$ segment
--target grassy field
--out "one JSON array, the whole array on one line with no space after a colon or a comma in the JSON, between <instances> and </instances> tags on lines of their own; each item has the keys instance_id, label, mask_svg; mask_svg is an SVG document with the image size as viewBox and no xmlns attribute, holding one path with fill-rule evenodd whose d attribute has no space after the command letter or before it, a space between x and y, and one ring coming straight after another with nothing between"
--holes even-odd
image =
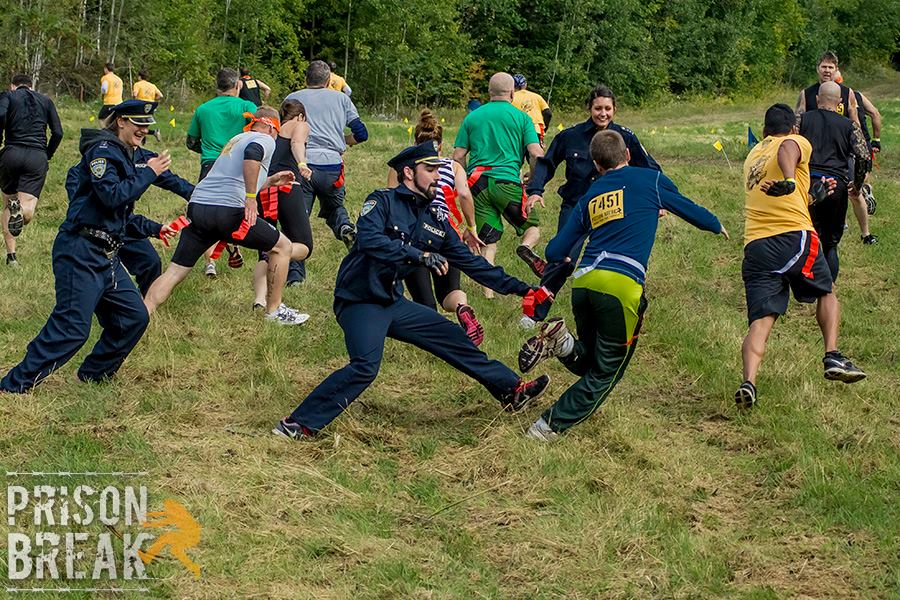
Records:
<instances>
[{"instance_id":1,"label":"grassy field","mask_svg":"<svg viewBox=\"0 0 900 600\"><path fill-rule=\"evenodd\" d=\"M0 396L0 467L4 471L148 471L142 478L98 477L76 483L148 485L152 509L171 497L185 505L203 527L201 542L188 552L204 571L197 581L169 555L150 565L147 597L176 598L470 599L719 598L900 598L900 261L900 216L900 87L896 78L865 91L885 115L884 152L874 179L879 208L871 224L881 243L863 247L853 217L843 245L839 294L843 308L840 348L868 371L869 379L852 387L822 379L821 342L812 307L795 305L775 328L759 381L760 405L750 415L737 414L731 396L740 379L740 344L746 326L740 270L743 196L740 177L747 123L760 135L763 112L774 101L795 102L795 91L784 90L750 101L677 104L620 112L616 120L634 129L684 193L716 212L733 235L730 243L667 216L661 224L649 274L648 309L639 349L623 381L599 413L551 447L524 439L523 430L575 379L558 364L546 364L553 380L548 394L524 415L507 415L479 385L414 348L388 340L380 379L315 443L289 443L268 433L323 377L347 361L342 336L331 311L334 275L344 247L315 219L316 248L307 284L286 291L286 302L313 315L302 328L278 328L251 312L250 266L234 272L221 263L218 281L204 279L198 267L161 310L114 382L100 386L74 383L74 371L89 346L30 396ZM77 133L97 107L68 105L62 111L67 136L52 166L36 220L19 239L20 271L0 267L0 372L16 364L54 306L50 246L66 209L65 170L77 160ZM385 184L385 160L407 143L406 122L372 120L370 141L347 152L348 206L355 215L368 191ZM471 302L486 326L488 354L512 364L526 333L517 329L518 298L487 300L466 280ZM199 160L182 146L190 112L162 111L163 146L172 149L175 172L194 179ZM136 206L139 212L164 222L184 212L181 199L153 189ZM523 279L528 270L513 254L515 240L507 234L497 258ZM74 478L7 476L8 485L75 484ZM544 244L553 233L558 196L549 194ZM446 113L449 143L461 113ZM733 168L711 146L721 138ZM571 315L566 291L555 313ZM584 118L579 114L556 117L567 126ZM172 250L158 246L166 263ZM90 597L89 591L59 597Z\"/></svg>"}]
</instances>

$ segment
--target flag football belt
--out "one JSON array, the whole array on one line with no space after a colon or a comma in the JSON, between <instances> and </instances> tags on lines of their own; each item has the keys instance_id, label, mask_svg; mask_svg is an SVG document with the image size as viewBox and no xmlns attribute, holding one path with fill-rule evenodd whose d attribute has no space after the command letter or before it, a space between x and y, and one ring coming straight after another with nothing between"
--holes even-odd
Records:
<instances>
[{"instance_id":1,"label":"flag football belt","mask_svg":"<svg viewBox=\"0 0 900 600\"><path fill-rule=\"evenodd\" d=\"M262 206L262 215L264 218L277 220L278 216L278 196L279 192L290 192L292 188L291 184L275 186L262 189L259 193L260 202ZM299 181L295 184L299 185Z\"/></svg>"},{"instance_id":2,"label":"flag football belt","mask_svg":"<svg viewBox=\"0 0 900 600\"><path fill-rule=\"evenodd\" d=\"M527 203L527 196L524 187L521 182L498 180L498 182L505 183L512 185L516 185L520 187L522 191L522 195L520 209L523 220L527 220L528 214L526 203ZM480 166L475 168L468 178L467 182L470 188L473 188L477 182L481 179L482 174L486 171L494 169L493 167L485 166ZM473 196L477 194L473 189Z\"/></svg>"},{"instance_id":3,"label":"flag football belt","mask_svg":"<svg viewBox=\"0 0 900 600\"><path fill-rule=\"evenodd\" d=\"M589 266L581 267L574 272L574 278L577 278L597 268L602 261L611 260L621 262L630 266L638 271L643 279L646 277L646 271L642 264L630 257L624 255L602 251Z\"/></svg>"},{"instance_id":4,"label":"flag football belt","mask_svg":"<svg viewBox=\"0 0 900 600\"><path fill-rule=\"evenodd\" d=\"M536 309L539 305L549 300L552 304L555 295L543 286L535 290L531 290L523 297L522 304L522 311L525 316L534 317Z\"/></svg>"},{"instance_id":5,"label":"flag football belt","mask_svg":"<svg viewBox=\"0 0 900 600\"><path fill-rule=\"evenodd\" d=\"M183 214L167 225L173 231L173 235L190 224L190 222ZM170 236L164 236L161 230L159 237L167 248L169 245L168 240Z\"/></svg>"},{"instance_id":6,"label":"flag football belt","mask_svg":"<svg viewBox=\"0 0 900 600\"><path fill-rule=\"evenodd\" d=\"M457 203L457 194L454 188L448 185L440 186L444 196L444 203L453 218L449 220L451 225L460 237L462 236L462 232L460 230L460 226L463 222L463 217Z\"/></svg>"}]
</instances>

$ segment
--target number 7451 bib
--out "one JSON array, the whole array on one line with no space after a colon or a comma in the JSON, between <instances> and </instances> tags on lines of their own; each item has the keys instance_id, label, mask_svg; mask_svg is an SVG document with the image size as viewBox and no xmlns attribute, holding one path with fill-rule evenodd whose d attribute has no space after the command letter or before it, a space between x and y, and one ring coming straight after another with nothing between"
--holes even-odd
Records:
<instances>
[{"instance_id":1,"label":"number 7451 bib","mask_svg":"<svg viewBox=\"0 0 900 600\"><path fill-rule=\"evenodd\" d=\"M610 221L621 219L624 217L623 202L623 189L620 189L599 195L591 199L588 205L588 212L590 219L591 227L596 228Z\"/></svg>"}]
</instances>

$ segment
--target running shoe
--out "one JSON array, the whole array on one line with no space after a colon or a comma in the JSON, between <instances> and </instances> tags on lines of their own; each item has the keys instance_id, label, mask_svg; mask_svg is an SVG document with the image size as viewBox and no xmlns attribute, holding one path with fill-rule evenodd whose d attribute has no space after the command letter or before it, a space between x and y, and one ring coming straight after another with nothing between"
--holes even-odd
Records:
<instances>
[{"instance_id":1,"label":"running shoe","mask_svg":"<svg viewBox=\"0 0 900 600\"><path fill-rule=\"evenodd\" d=\"M7 253L6 260L6 266L13 268L17 268L20 266L17 258L16 253Z\"/></svg>"},{"instance_id":2,"label":"running shoe","mask_svg":"<svg viewBox=\"0 0 900 600\"><path fill-rule=\"evenodd\" d=\"M539 363L549 358L562 356L567 341L571 336L562 318L555 317L541 324L538 335L532 337L524 343L518 354L518 365L522 373L526 373L533 369Z\"/></svg>"},{"instance_id":3,"label":"running shoe","mask_svg":"<svg viewBox=\"0 0 900 600\"><path fill-rule=\"evenodd\" d=\"M543 277L546 266L546 262L529 247L523 244L518 246L515 253L525 262L526 262L537 277Z\"/></svg>"},{"instance_id":4,"label":"running shoe","mask_svg":"<svg viewBox=\"0 0 900 600\"><path fill-rule=\"evenodd\" d=\"M226 250L229 256L228 261L228 265L230 268L237 269L242 267L244 263L239 247L235 245L227 244L226 246Z\"/></svg>"},{"instance_id":5,"label":"running shoe","mask_svg":"<svg viewBox=\"0 0 900 600\"><path fill-rule=\"evenodd\" d=\"M285 437L294 440L312 440L315 436L315 432L303 425L292 421L288 416L280 421L272 430L273 434Z\"/></svg>"},{"instance_id":6,"label":"running shoe","mask_svg":"<svg viewBox=\"0 0 900 600\"><path fill-rule=\"evenodd\" d=\"M354 226L350 224L346 224L341 227L339 234L341 241L343 241L348 251L350 250L354 243L356 238L356 230Z\"/></svg>"},{"instance_id":7,"label":"running shoe","mask_svg":"<svg viewBox=\"0 0 900 600\"><path fill-rule=\"evenodd\" d=\"M456 315L462 327L473 344L477 347L484 341L484 331L483 327L478 320L472 307L466 304L459 304L456 309Z\"/></svg>"},{"instance_id":8,"label":"running shoe","mask_svg":"<svg viewBox=\"0 0 900 600\"><path fill-rule=\"evenodd\" d=\"M524 379L520 379L516 387L511 391L501 396L500 401L504 409L508 412L518 412L524 409L528 403L537 398L545 391L550 381L549 376L543 375L527 383Z\"/></svg>"},{"instance_id":9,"label":"running shoe","mask_svg":"<svg viewBox=\"0 0 900 600\"><path fill-rule=\"evenodd\" d=\"M870 234L866 236L861 236L861 240L864 245L873 245L878 243L878 238L874 235Z\"/></svg>"},{"instance_id":10,"label":"running shoe","mask_svg":"<svg viewBox=\"0 0 900 600\"><path fill-rule=\"evenodd\" d=\"M207 278L213 279L217 279L217 272L215 263L211 262L206 265L204 273Z\"/></svg>"},{"instance_id":11,"label":"running shoe","mask_svg":"<svg viewBox=\"0 0 900 600\"><path fill-rule=\"evenodd\" d=\"M865 183L861 189L861 193L864 200L866 204L867 210L868 215L874 215L876 211L877 205L875 198L873 194L871 184Z\"/></svg>"},{"instance_id":12,"label":"running shoe","mask_svg":"<svg viewBox=\"0 0 900 600\"><path fill-rule=\"evenodd\" d=\"M526 432L526 436L543 442L553 442L559 438L559 434L553 430L542 416L532 424Z\"/></svg>"},{"instance_id":13,"label":"running shoe","mask_svg":"<svg viewBox=\"0 0 900 600\"><path fill-rule=\"evenodd\" d=\"M290 288L294 287L298 287L302 284L304 280L294 280L292 281L287 281L285 285L285 286Z\"/></svg>"},{"instance_id":14,"label":"running shoe","mask_svg":"<svg viewBox=\"0 0 900 600\"><path fill-rule=\"evenodd\" d=\"M855 365L838 351L833 351L825 354L823 359L824 371L824 377L829 380L841 381L845 383L853 383L863 379L867 376L864 371Z\"/></svg>"},{"instance_id":15,"label":"running shoe","mask_svg":"<svg viewBox=\"0 0 900 600\"><path fill-rule=\"evenodd\" d=\"M298 325L302 324L308 320L310 315L298 311L281 304L275 312L266 314L266 320L275 322L281 325Z\"/></svg>"},{"instance_id":16,"label":"running shoe","mask_svg":"<svg viewBox=\"0 0 900 600\"><path fill-rule=\"evenodd\" d=\"M24 217L21 211L21 205L17 197L12 197L8 202L9 213L8 230L11 236L16 237L20 235L24 227Z\"/></svg>"},{"instance_id":17,"label":"running shoe","mask_svg":"<svg viewBox=\"0 0 900 600\"><path fill-rule=\"evenodd\" d=\"M757 391L754 384L749 381L745 381L740 386L735 393L734 397L736 405L740 409L751 409L756 404L757 398Z\"/></svg>"}]
</instances>

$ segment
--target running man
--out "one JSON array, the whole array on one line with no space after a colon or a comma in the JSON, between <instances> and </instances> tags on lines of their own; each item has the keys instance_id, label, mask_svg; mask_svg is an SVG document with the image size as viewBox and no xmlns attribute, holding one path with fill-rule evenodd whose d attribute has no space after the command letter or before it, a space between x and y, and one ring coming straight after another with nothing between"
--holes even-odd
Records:
<instances>
[{"instance_id":1,"label":"running man","mask_svg":"<svg viewBox=\"0 0 900 600\"><path fill-rule=\"evenodd\" d=\"M334 308L337 320L344 332L350 362L320 383L290 415L276 424L273 433L294 439L312 438L328 425L371 385L378 374L387 337L412 344L440 358L479 382L509 411L519 411L544 391L549 382L547 375L527 383L500 362L490 359L474 345L461 328L435 311L406 299L403 295L402 280L421 264L443 276L452 264L483 285L491 286L500 293L524 296L533 288L470 252L446 219L441 219L431 210L441 162L434 144L430 141L406 149L389 161L387 165L401 175L401 183L397 188L374 191L364 202L358 222L358 237L340 266L336 282Z\"/></svg>"},{"instance_id":2,"label":"running man","mask_svg":"<svg viewBox=\"0 0 900 600\"><path fill-rule=\"evenodd\" d=\"M97 118L101 121L105 120L111 113L113 108L123 102L123 83L120 77L116 76L114 66L112 62L104 64L104 75L100 81L101 85L100 87L101 91L102 105Z\"/></svg>"},{"instance_id":3,"label":"running man","mask_svg":"<svg viewBox=\"0 0 900 600\"><path fill-rule=\"evenodd\" d=\"M133 98L139 100L147 102L158 102L162 100L164 96L156 85L148 81L148 75L146 69L141 69L138 73L138 80L133 86L132 92ZM161 141L160 131L157 129L148 132L155 137L157 141Z\"/></svg>"},{"instance_id":4,"label":"running man","mask_svg":"<svg viewBox=\"0 0 900 600\"><path fill-rule=\"evenodd\" d=\"M257 106L251 102L238 97L243 85L236 70L224 68L218 72L216 80L217 97L197 106L187 133L186 142L187 149L200 154L200 170L197 182L204 180L227 143L233 138L243 132L246 121L244 114L248 113L252 114L257 110ZM212 258L212 247L204 254L206 262L205 275L214 279L217 275L215 262Z\"/></svg>"},{"instance_id":5,"label":"running man","mask_svg":"<svg viewBox=\"0 0 900 600\"><path fill-rule=\"evenodd\" d=\"M257 107L261 106L271 93L271 88L263 82L251 76L249 69L245 67L240 67L240 77L242 85L239 92L239 98L255 103L253 104Z\"/></svg>"},{"instance_id":6,"label":"running man","mask_svg":"<svg viewBox=\"0 0 900 600\"><path fill-rule=\"evenodd\" d=\"M453 159L468 169L474 202L478 237L487 245L481 252L489 263L494 264L498 242L504 230L503 218L510 223L522 240L516 251L538 277L542 276L545 263L534 251L540 236L538 212L532 202L526 202L520 171L524 155L529 157L529 178L533 172L535 161L544 155L534 124L527 115L513 106L514 82L511 74L499 72L493 75L489 83L490 102L467 115L461 125L456 138ZM485 288L485 297L493 297L493 291Z\"/></svg>"},{"instance_id":7,"label":"running man","mask_svg":"<svg viewBox=\"0 0 900 600\"><path fill-rule=\"evenodd\" d=\"M524 75L520 74L513 75L515 91L512 103L514 106L529 115L533 122L541 144L543 146L545 133L549 127L552 115L549 105L542 96L534 92L527 90L527 81Z\"/></svg>"},{"instance_id":8,"label":"running man","mask_svg":"<svg viewBox=\"0 0 900 600\"><path fill-rule=\"evenodd\" d=\"M233 138L226 146L207 177L197 185L188 205L187 216L191 224L181 231L179 241L168 268L152 285L144 300L150 315L167 299L175 287L186 278L204 251L221 240L268 253L266 319L285 325L300 325L310 317L283 305L281 299L292 248L291 241L263 219L258 219L257 197L260 189L292 184L293 174L286 170L268 176L268 170L275 147L275 139L280 129L278 113L268 106L257 110L245 132Z\"/></svg>"},{"instance_id":9,"label":"running man","mask_svg":"<svg viewBox=\"0 0 900 600\"><path fill-rule=\"evenodd\" d=\"M835 109L837 113L850 119L859 126L857 99L850 88L834 81L838 70L838 57L834 51L825 51L820 58L817 68L818 83L812 85L801 91L797 101L796 112L800 114L818 108L816 97L819 93L820 85L826 82L833 82L840 86L840 99Z\"/></svg>"},{"instance_id":10,"label":"running man","mask_svg":"<svg viewBox=\"0 0 900 600\"><path fill-rule=\"evenodd\" d=\"M589 94L586 103L589 118L585 122L566 129L554 137L545 155L537 160L534 175L526 186L531 204L538 202L542 204L546 186L553 177L558 166L565 161L566 167L566 182L557 190L562 200L558 222L557 232L561 231L571 211L598 175L591 157L590 144L596 132L608 129L619 133L625 141L630 156L629 165L661 171L661 167L645 149L632 130L613 122L617 107L615 94L606 85L597 85Z\"/></svg>"},{"instance_id":11,"label":"running man","mask_svg":"<svg viewBox=\"0 0 900 600\"><path fill-rule=\"evenodd\" d=\"M646 268L655 239L659 209L666 209L699 229L728 237L728 233L715 215L682 195L674 184L662 172L629 166L630 153L619 132L606 130L596 133L589 150L600 175L580 200L562 230L547 246L546 255L551 263L577 259L586 236L587 244L573 280L572 306L579 340L569 333L563 320L554 318L542 323L539 334L525 342L519 354L519 367L525 374L546 358L557 357L566 368L580 377L528 430L527 435L542 441L552 441L561 433L586 419L598 409L621 379L635 350L647 301L644 294Z\"/></svg>"},{"instance_id":12,"label":"running man","mask_svg":"<svg viewBox=\"0 0 900 600\"><path fill-rule=\"evenodd\" d=\"M336 71L337 66L334 61L328 63L331 73L328 85L328 88L337 91L344 93L348 96L352 96L352 90L344 78L337 74Z\"/></svg>"},{"instance_id":13,"label":"running man","mask_svg":"<svg viewBox=\"0 0 900 600\"><path fill-rule=\"evenodd\" d=\"M810 188L810 159L814 151L809 141L798 133L794 114L788 105L775 104L765 114L764 139L751 150L744 164L745 200L745 243L742 270L747 306L749 329L742 346L743 382L735 393L735 401L739 408L751 409L757 402L757 374L765 352L766 342L778 316L786 313L791 291L798 302L807 303L817 302L816 316L823 338L825 353L823 360L825 378L851 383L865 378L865 373L839 352L837 346L840 308L833 286L833 279L820 240L809 214L807 192ZM819 176L812 195L821 203L825 198L825 178Z\"/></svg>"},{"instance_id":14,"label":"running man","mask_svg":"<svg viewBox=\"0 0 900 600\"><path fill-rule=\"evenodd\" d=\"M0 152L0 189L3 199L3 207L0 219L7 252L6 266L18 267L16 238L33 218L38 200L44 185L49 163L63 139L63 129L55 106L50 98L31 89L32 81L28 75L16 74L11 80L10 91L0 96L0 137L5 139L5 145ZM49 128L50 134L49 141L46 134Z\"/></svg>"},{"instance_id":15,"label":"running man","mask_svg":"<svg viewBox=\"0 0 900 600\"><path fill-rule=\"evenodd\" d=\"M316 199L320 202L319 217L324 219L336 238L344 243L349 250L355 238L355 228L345 208L345 181L343 155L347 148L366 141L369 134L354 105L348 96L328 88L331 72L327 64L319 60L310 62L306 72L306 89L290 93L286 99L299 101L305 106L310 132L307 148L307 159L313 175L300 181L307 211L311 212ZM302 261L291 264L290 284L301 283L306 277ZM351 133L344 133L347 127Z\"/></svg>"}]
</instances>

